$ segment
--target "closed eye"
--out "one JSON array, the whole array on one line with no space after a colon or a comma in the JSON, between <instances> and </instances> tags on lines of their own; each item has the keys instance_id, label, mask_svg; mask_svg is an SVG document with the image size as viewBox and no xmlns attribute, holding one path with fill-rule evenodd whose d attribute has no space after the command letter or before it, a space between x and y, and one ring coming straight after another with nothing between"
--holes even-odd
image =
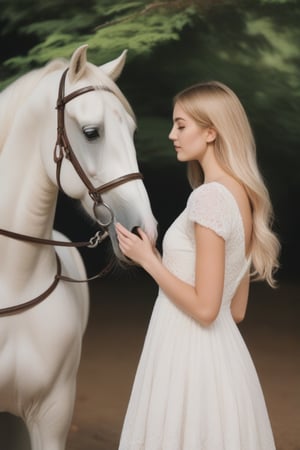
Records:
<instances>
[{"instance_id":1,"label":"closed eye","mask_svg":"<svg viewBox=\"0 0 300 450\"><path fill-rule=\"evenodd\" d=\"M99 136L99 131L97 127L91 126L84 126L82 129L83 133L88 140L91 141L97 139L100 135Z\"/></svg>"}]
</instances>

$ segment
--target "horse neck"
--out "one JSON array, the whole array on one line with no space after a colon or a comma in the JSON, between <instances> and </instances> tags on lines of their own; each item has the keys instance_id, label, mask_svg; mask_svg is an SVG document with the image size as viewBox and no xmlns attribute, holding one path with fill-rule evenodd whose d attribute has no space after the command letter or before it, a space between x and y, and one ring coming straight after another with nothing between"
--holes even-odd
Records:
<instances>
[{"instance_id":1,"label":"horse neck","mask_svg":"<svg viewBox=\"0 0 300 450\"><path fill-rule=\"evenodd\" d=\"M20 130L15 136L19 136L18 143L15 138L11 139L10 145L7 145L1 155L0 162L0 214L0 227L19 233L47 239L51 238L54 219L57 195L57 190L51 183L42 164L40 155L34 140L28 139L29 134L27 131L27 140ZM41 245L33 245L4 237L0 237L0 250L1 254L0 265L1 270L9 273L18 271L26 274L43 261L46 265L46 259L50 258L54 259L54 250Z\"/></svg>"}]
</instances>

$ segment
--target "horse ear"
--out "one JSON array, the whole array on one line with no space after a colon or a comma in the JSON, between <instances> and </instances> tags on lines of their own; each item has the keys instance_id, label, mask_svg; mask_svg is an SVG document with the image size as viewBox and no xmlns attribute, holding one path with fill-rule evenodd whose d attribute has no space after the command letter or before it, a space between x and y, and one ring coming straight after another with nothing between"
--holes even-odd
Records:
<instances>
[{"instance_id":1,"label":"horse ear","mask_svg":"<svg viewBox=\"0 0 300 450\"><path fill-rule=\"evenodd\" d=\"M124 67L126 59L127 51L128 50L124 50L121 55L117 58L111 61L100 66L101 71L102 70L114 81L119 77Z\"/></svg>"},{"instance_id":2,"label":"horse ear","mask_svg":"<svg viewBox=\"0 0 300 450\"><path fill-rule=\"evenodd\" d=\"M74 51L70 61L68 75L70 82L74 82L81 78L85 70L87 61L87 56L86 56L88 45L82 45Z\"/></svg>"}]
</instances>

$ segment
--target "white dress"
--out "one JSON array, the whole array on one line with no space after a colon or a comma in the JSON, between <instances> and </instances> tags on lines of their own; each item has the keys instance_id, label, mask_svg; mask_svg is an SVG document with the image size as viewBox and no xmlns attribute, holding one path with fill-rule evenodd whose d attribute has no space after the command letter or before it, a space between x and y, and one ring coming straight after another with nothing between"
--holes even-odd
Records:
<instances>
[{"instance_id":1,"label":"white dress","mask_svg":"<svg viewBox=\"0 0 300 450\"><path fill-rule=\"evenodd\" d=\"M238 205L229 190L217 182L211 182L200 186L191 193L186 208L167 231L163 243L163 261L170 271L189 284L194 284L195 250L194 221L211 229L225 240L226 255L224 288L221 308L217 318L210 326L202 326L175 306L160 289L155 304L137 371L121 435L119 450L274 450L275 446L262 390L250 355L230 312L231 300L250 263L245 258L244 228Z\"/></svg>"}]
</instances>

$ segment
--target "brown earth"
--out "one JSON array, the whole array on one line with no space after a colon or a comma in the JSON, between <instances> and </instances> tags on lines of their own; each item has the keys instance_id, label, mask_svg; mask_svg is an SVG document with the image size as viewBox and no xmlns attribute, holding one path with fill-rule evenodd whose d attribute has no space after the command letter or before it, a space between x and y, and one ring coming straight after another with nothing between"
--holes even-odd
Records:
<instances>
[{"instance_id":1,"label":"brown earth","mask_svg":"<svg viewBox=\"0 0 300 450\"><path fill-rule=\"evenodd\" d=\"M135 371L142 346L156 293L156 286L147 276L138 272L132 272L121 276L115 275L104 280L95 281L90 284L91 296L91 307L90 318L83 344L82 360L78 376L78 387L72 427L69 434L67 450L117 450L119 437ZM272 290L264 284L256 283L252 285L247 316L240 328L256 366L264 392L276 442L277 450L300 450L300 329L299 325L300 313L300 284L284 281L276 291ZM28 450L23 432L16 433L9 416L1 414L0 419L0 450Z\"/></svg>"}]
</instances>

